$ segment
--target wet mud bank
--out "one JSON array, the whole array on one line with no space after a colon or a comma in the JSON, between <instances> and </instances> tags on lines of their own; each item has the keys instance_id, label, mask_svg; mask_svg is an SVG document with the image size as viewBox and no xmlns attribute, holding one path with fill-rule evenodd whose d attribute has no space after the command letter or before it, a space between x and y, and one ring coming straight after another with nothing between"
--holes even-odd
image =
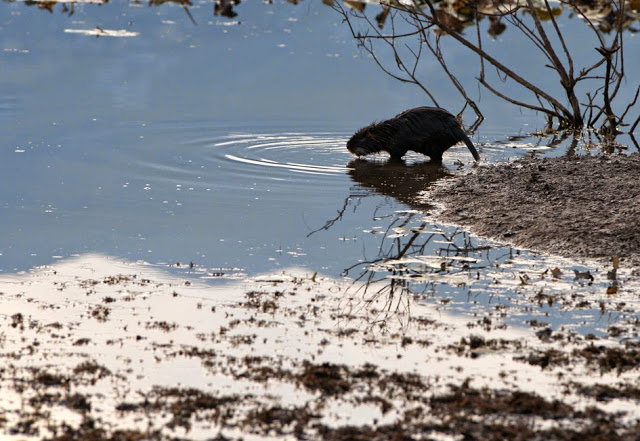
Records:
<instances>
[{"instance_id":1,"label":"wet mud bank","mask_svg":"<svg viewBox=\"0 0 640 441\"><path fill-rule=\"evenodd\" d=\"M0 438L27 440L295 440L423 440L477 439L612 440L636 439L640 434L638 374L640 350L636 337L620 340L580 334L567 329L552 329L548 324L533 320L525 327L506 326L505 316L518 311L503 307L483 314L449 314L445 302L428 303L417 296L403 297L404 307L391 309L379 288L293 269L230 283L218 288L145 264L134 264L100 256L83 256L27 273L0 277ZM521 293L531 309L541 302L542 289L533 285L530 294ZM553 302L567 304L572 294L570 289L566 297ZM473 283L473 273L465 283Z\"/></svg>"},{"instance_id":2,"label":"wet mud bank","mask_svg":"<svg viewBox=\"0 0 640 441\"><path fill-rule=\"evenodd\" d=\"M477 168L466 175L445 180L425 195L427 199L438 202L444 208L437 216L445 221L468 227L473 233L525 248L572 258L581 257L610 259L614 257L620 258L620 264L630 268L640 266L640 154L614 156L570 157L535 159L527 158L504 164L495 164Z\"/></svg>"}]
</instances>

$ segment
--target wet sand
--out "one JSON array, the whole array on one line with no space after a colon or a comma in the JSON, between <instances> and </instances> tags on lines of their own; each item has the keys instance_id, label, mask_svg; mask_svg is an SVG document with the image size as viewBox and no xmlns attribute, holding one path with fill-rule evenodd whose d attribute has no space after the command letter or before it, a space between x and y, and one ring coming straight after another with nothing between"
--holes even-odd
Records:
<instances>
[{"instance_id":1,"label":"wet sand","mask_svg":"<svg viewBox=\"0 0 640 441\"><path fill-rule=\"evenodd\" d=\"M524 326L507 326L505 317L522 312L499 303L487 313L451 314L446 300L426 302L423 297L388 291L388 281L369 285L294 269L230 282L217 288L193 279L194 268L163 268L90 254L25 273L0 277L0 391L0 438L5 439L98 440L241 439L378 440L403 439L624 440L640 436L639 384L640 348L633 325L601 337L578 334L534 319ZM634 296L603 300L602 293L586 294L577 281L544 271L518 284L518 298L524 309L549 308L552 304L571 309L599 301L604 315L620 307L634 308ZM456 273L458 283L473 284L478 275L471 271Z\"/></svg>"},{"instance_id":2,"label":"wet sand","mask_svg":"<svg viewBox=\"0 0 640 441\"><path fill-rule=\"evenodd\" d=\"M583 257L609 259L618 256L621 266L640 267L640 154L633 155L520 159L510 163L491 164L476 168L466 175L443 180L424 196L428 200L438 202L443 208L436 218L466 227L473 233L524 248L572 258Z\"/></svg>"}]
</instances>

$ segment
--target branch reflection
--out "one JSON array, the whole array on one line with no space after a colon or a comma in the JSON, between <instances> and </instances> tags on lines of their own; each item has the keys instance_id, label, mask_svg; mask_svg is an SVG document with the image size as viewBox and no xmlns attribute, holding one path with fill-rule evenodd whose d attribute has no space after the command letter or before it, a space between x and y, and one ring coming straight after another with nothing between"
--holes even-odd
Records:
<instances>
[{"instance_id":1,"label":"branch reflection","mask_svg":"<svg viewBox=\"0 0 640 441\"><path fill-rule=\"evenodd\" d=\"M550 9L552 16L560 16L563 12L571 18L578 17L597 26L598 31L607 34L615 31L616 24L621 20L622 28L635 34L639 30L635 27L639 18L637 11L637 0L627 0L619 4L606 0L561 0ZM472 3L453 0L438 0L432 2L438 5L438 18L459 32L486 18L490 21L487 31L494 38L504 32L509 22L504 16L505 8L514 8L514 2L510 1L479 0ZM395 0L342 0L342 4L355 13L364 13L367 6L376 7L375 22L380 29L384 28L388 18L393 10L407 8L408 3ZM25 0L21 2L27 6L32 6L54 13L54 6L61 5L61 12L70 16L74 14L76 4L107 4L109 0ZM243 0L213 0L213 15L233 19L239 15L237 9ZM191 0L149 0L149 6L157 6L169 3L177 4L183 8L192 22L196 23L188 8L194 7ZM542 21L547 21L551 18L549 12L541 0L535 0L536 11ZM426 0L415 0L412 7L421 10L427 8L430 2ZM322 0L323 4L331 7L336 4L336 0ZM299 0L285 0L294 6L300 4ZM273 0L262 0L265 5L273 4ZM144 3L140 0L132 0L133 4L139 5ZM4 0L9 3L15 3L19 0Z\"/></svg>"},{"instance_id":2,"label":"branch reflection","mask_svg":"<svg viewBox=\"0 0 640 441\"><path fill-rule=\"evenodd\" d=\"M480 253L488 251L489 247L475 247L471 238L465 231L452 228L448 231L437 226L424 217L435 208L423 195L428 188L439 180L452 175L445 166L428 162L407 164L403 161L376 162L358 159L348 163L349 175L356 184L356 189L367 190L354 192L346 199L338 217L327 222L321 229L329 229L345 214L347 207L364 198L375 194L390 197L405 205L408 209L383 214L379 212L374 213L373 221L382 224L363 232L381 236L373 256L367 256L344 270L343 274L354 279L354 288L347 302L347 309L353 313L366 309L368 318L367 326L380 331L386 328L389 320L402 321L401 325L406 325L410 319L410 306L415 296L422 297L435 289L435 284L443 282L458 287L464 287L472 276L478 261L487 262L488 257L478 258Z\"/></svg>"}]
</instances>

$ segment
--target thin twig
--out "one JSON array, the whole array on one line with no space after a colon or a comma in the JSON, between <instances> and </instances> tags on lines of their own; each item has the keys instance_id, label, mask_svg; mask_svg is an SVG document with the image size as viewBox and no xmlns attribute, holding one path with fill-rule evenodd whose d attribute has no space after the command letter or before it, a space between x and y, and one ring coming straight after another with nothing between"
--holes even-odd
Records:
<instances>
[{"instance_id":1,"label":"thin twig","mask_svg":"<svg viewBox=\"0 0 640 441\"><path fill-rule=\"evenodd\" d=\"M545 52L552 58L554 67L560 78L561 83L564 88L572 108L572 124L575 126L582 126L581 116L579 102L575 94L574 87L575 83L572 77L570 78L564 66L559 59L549 40L537 14L532 0L527 0L527 4L529 7L536 28L545 48Z\"/></svg>"},{"instance_id":2,"label":"thin twig","mask_svg":"<svg viewBox=\"0 0 640 441\"><path fill-rule=\"evenodd\" d=\"M620 117L620 121L624 121L624 119L629 110L635 105L639 96L640 90L640 85L636 90L635 96L634 97L632 101L626 107L624 111Z\"/></svg>"},{"instance_id":3,"label":"thin twig","mask_svg":"<svg viewBox=\"0 0 640 441\"><path fill-rule=\"evenodd\" d=\"M574 69L573 60L566 44L562 33L560 30L554 15L550 6L548 0L545 0L544 2L551 21L554 28L559 39L566 56L569 67L569 72L568 74L571 79L574 75Z\"/></svg>"},{"instance_id":4,"label":"thin twig","mask_svg":"<svg viewBox=\"0 0 640 441\"><path fill-rule=\"evenodd\" d=\"M555 98L538 87L534 85L497 60L489 54L472 43L462 36L456 31L449 26L439 20L436 16L434 7L431 0L427 0L432 16L429 16L422 12L423 16L434 23L440 28L448 34L466 47L482 57L500 71L521 85L544 99L551 104L554 109L558 109L555 116L561 119L573 120L573 116L571 112ZM546 113L554 112L546 108Z\"/></svg>"},{"instance_id":5,"label":"thin twig","mask_svg":"<svg viewBox=\"0 0 640 441\"><path fill-rule=\"evenodd\" d=\"M439 47L439 37L436 37L436 45L434 48L431 44L424 28L422 28L423 34L423 40L422 40L436 58L454 86L462 96L466 102L474 111L478 120L483 120L484 118L477 104L469 97L464 88L455 75L450 71Z\"/></svg>"}]
</instances>

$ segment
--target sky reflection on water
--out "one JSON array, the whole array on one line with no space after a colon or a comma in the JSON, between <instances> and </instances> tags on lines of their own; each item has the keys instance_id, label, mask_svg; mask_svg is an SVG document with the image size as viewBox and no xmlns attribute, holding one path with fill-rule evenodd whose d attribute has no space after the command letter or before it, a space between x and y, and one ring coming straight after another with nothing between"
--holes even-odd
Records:
<instances>
[{"instance_id":1,"label":"sky reflection on water","mask_svg":"<svg viewBox=\"0 0 640 441\"><path fill-rule=\"evenodd\" d=\"M0 95L0 209L3 227L0 233L0 272L23 270L68 256L95 252L158 264L195 263L198 275L213 280L298 266L337 276L353 266L376 257L386 236L372 233L394 227L408 210L429 211L429 204L416 205L413 194L441 177L473 162L465 147L450 149L445 156L445 168L431 175L414 155L399 172L377 162L357 163L343 145L356 128L425 102L418 91L390 80L359 51L331 9L317 3L296 6L278 2L269 6L247 1L239 24L211 16L209 8L194 8L195 27L180 8L171 5L150 9L127 3L76 5L73 17L26 7L20 2L0 5L1 64ZM527 154L564 155L568 142L549 148L549 138L512 137L537 130L545 124L539 116L522 113L482 92L481 103L492 111L473 139L486 160L493 162ZM422 286L452 298L469 296L472 289L429 280ZM72 30L94 30L98 27L137 34L121 38L86 35ZM442 100L441 105L454 109L460 105L454 93ZM426 245L421 255L438 255L442 244ZM528 67L527 55L514 50L514 61ZM463 64L467 57L453 48L450 55ZM488 248L503 257L512 251L507 248ZM533 256L531 263L540 274L553 262L538 267Z\"/></svg>"}]
</instances>

